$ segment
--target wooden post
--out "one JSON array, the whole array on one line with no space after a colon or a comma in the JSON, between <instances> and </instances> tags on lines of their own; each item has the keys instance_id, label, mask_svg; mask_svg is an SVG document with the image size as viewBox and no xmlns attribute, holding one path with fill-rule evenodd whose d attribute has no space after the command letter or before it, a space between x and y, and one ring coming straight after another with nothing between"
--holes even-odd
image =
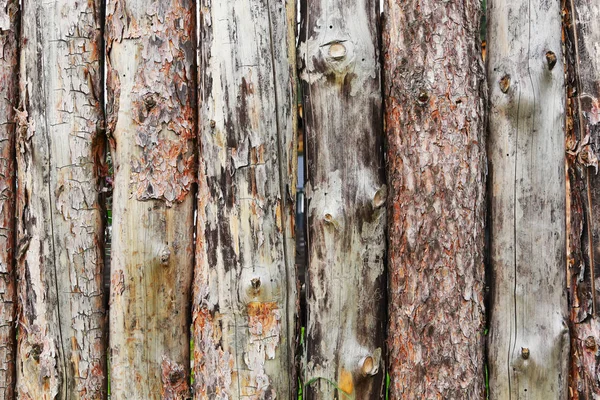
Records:
<instances>
[{"instance_id":1,"label":"wooden post","mask_svg":"<svg viewBox=\"0 0 600 400\"><path fill-rule=\"evenodd\" d=\"M116 399L182 399L189 394L189 358L190 344L189 327L191 278L193 269L193 230L194 206L196 109L195 60L195 3L191 0L173 0L154 2L143 0L109 0L107 6L107 61L108 65L107 100L108 131L114 165L113 215L110 314L111 398Z\"/></svg>"},{"instance_id":2,"label":"wooden post","mask_svg":"<svg viewBox=\"0 0 600 400\"><path fill-rule=\"evenodd\" d=\"M201 5L200 163L199 168L198 222L193 311L195 399L249 398L254 399L292 399L297 397L294 354L297 295L294 265L294 205L296 181L295 1L242 1L202 0Z\"/></svg>"},{"instance_id":3,"label":"wooden post","mask_svg":"<svg viewBox=\"0 0 600 400\"><path fill-rule=\"evenodd\" d=\"M559 1L493 1L488 2L488 80L490 97L489 130L491 267L491 314L488 352L490 399L566 399L569 345L567 303L565 285L565 158L564 154L565 122L564 74L561 37L560 5Z\"/></svg>"},{"instance_id":4,"label":"wooden post","mask_svg":"<svg viewBox=\"0 0 600 400\"><path fill-rule=\"evenodd\" d=\"M15 256L15 175L16 171L15 152L15 125L14 121L18 98L18 62L19 4L18 0L1 0L0 5L0 43L3 50L0 60L0 399L9 400L14 398L14 387L16 379L15 359L16 355L16 287L14 254Z\"/></svg>"},{"instance_id":5,"label":"wooden post","mask_svg":"<svg viewBox=\"0 0 600 400\"><path fill-rule=\"evenodd\" d=\"M600 364L597 356L600 345L600 320L598 316L600 303L599 288L596 278L600 276L600 251L598 244L600 237L600 209L598 205L600 198L600 178L597 174L600 143L600 39L600 27L597 22L600 17L600 11L596 2L587 0L569 0L564 3L565 14L563 21L567 66L567 133L566 146L568 166L567 214L568 244L567 249L568 285L570 304L571 340L570 378L569 387L571 399L589 399L600 396L600 383L596 377Z\"/></svg>"},{"instance_id":6,"label":"wooden post","mask_svg":"<svg viewBox=\"0 0 600 400\"><path fill-rule=\"evenodd\" d=\"M103 305L102 275L103 267L103 211L99 201L104 153L103 129L102 16L101 1L74 2L67 0L48 2L23 0L20 73L21 103L17 117L18 127L17 261L19 284L18 293L19 313L17 376L17 396L22 399L70 398L101 399L106 395L105 311Z\"/></svg>"},{"instance_id":7,"label":"wooden post","mask_svg":"<svg viewBox=\"0 0 600 400\"><path fill-rule=\"evenodd\" d=\"M308 268L306 294L308 308L304 383L310 385L305 389L310 399L330 399L339 390L358 399L382 399L385 373L381 352L384 347L386 283L384 267L385 261L386 189L383 157L382 107L380 77L378 27L380 2L363 0L354 2L318 0L304 3L299 48L303 94L307 168L307 194Z\"/></svg>"},{"instance_id":8,"label":"wooden post","mask_svg":"<svg viewBox=\"0 0 600 400\"><path fill-rule=\"evenodd\" d=\"M480 2L443 2L432 0L388 0L383 35L385 98L385 116L388 146L388 180L390 184L389 213L389 318L388 337L391 398L430 399L435 398L484 399L484 242L486 157L485 152L485 79L479 39Z\"/></svg>"}]
</instances>

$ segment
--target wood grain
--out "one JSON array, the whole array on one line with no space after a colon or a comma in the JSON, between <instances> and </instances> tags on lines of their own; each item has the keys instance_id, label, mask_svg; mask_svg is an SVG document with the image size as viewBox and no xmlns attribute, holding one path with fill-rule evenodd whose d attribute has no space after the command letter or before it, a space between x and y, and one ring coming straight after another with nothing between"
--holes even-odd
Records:
<instances>
[{"instance_id":1,"label":"wood grain","mask_svg":"<svg viewBox=\"0 0 600 400\"><path fill-rule=\"evenodd\" d=\"M295 1L220 1L202 0L201 5L200 124L201 122L197 237L193 317L195 399L284 399L296 397L295 350L297 293L295 279L294 210L296 175Z\"/></svg>"},{"instance_id":2,"label":"wood grain","mask_svg":"<svg viewBox=\"0 0 600 400\"><path fill-rule=\"evenodd\" d=\"M382 354L384 348L386 283L384 266L386 242L385 237L387 192L383 158L382 101L380 77L379 30L379 3L375 1L320 1L304 2L299 43L300 77L303 91L305 150L307 165L306 199L308 264L306 290L307 306L306 351L304 366L304 382L314 381L306 390L309 399L343 398L341 391L358 399L378 399L383 397L385 370Z\"/></svg>"}]
</instances>

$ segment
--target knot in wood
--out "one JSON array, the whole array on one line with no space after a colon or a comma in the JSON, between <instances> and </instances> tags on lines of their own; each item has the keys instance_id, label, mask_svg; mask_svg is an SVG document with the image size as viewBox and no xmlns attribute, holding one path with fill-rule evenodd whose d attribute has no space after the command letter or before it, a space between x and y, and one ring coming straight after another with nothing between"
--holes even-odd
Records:
<instances>
[{"instance_id":1,"label":"knot in wood","mask_svg":"<svg viewBox=\"0 0 600 400\"><path fill-rule=\"evenodd\" d=\"M362 359L361 371L364 376L371 375L371 373L373 369L373 361L372 357L368 356Z\"/></svg>"},{"instance_id":2,"label":"knot in wood","mask_svg":"<svg viewBox=\"0 0 600 400\"><path fill-rule=\"evenodd\" d=\"M167 266L170 258L170 252L168 249L164 249L160 256L161 265L162 264L163 266Z\"/></svg>"},{"instance_id":3,"label":"knot in wood","mask_svg":"<svg viewBox=\"0 0 600 400\"><path fill-rule=\"evenodd\" d=\"M375 376L379 371L379 367L381 360L381 348L377 348L371 355L366 356L361 359L359 363L360 373L364 376Z\"/></svg>"},{"instance_id":4,"label":"knot in wood","mask_svg":"<svg viewBox=\"0 0 600 400\"><path fill-rule=\"evenodd\" d=\"M42 352L42 346L39 344L34 344L32 347L31 351L31 355L32 355L35 361L39 362L39 359Z\"/></svg>"},{"instance_id":5,"label":"knot in wood","mask_svg":"<svg viewBox=\"0 0 600 400\"><path fill-rule=\"evenodd\" d=\"M143 101L145 106L146 110L149 111L155 107L157 103L156 102L156 101L152 95L145 97Z\"/></svg>"},{"instance_id":6,"label":"knot in wood","mask_svg":"<svg viewBox=\"0 0 600 400\"><path fill-rule=\"evenodd\" d=\"M375 194L372 201L372 205L374 209L376 209L380 208L386 203L387 195L387 186L383 185Z\"/></svg>"},{"instance_id":7,"label":"knot in wood","mask_svg":"<svg viewBox=\"0 0 600 400\"><path fill-rule=\"evenodd\" d=\"M499 82L499 86L501 90L503 93L507 93L510 86L511 78L509 74L505 74L500 80Z\"/></svg>"},{"instance_id":8,"label":"knot in wood","mask_svg":"<svg viewBox=\"0 0 600 400\"><path fill-rule=\"evenodd\" d=\"M253 278L251 281L252 288L255 290L258 290L260 288L261 284L260 278Z\"/></svg>"},{"instance_id":9,"label":"knot in wood","mask_svg":"<svg viewBox=\"0 0 600 400\"><path fill-rule=\"evenodd\" d=\"M420 105L425 105L429 99L429 97L428 93L424 90L420 90L420 91L417 98Z\"/></svg>"},{"instance_id":10,"label":"knot in wood","mask_svg":"<svg viewBox=\"0 0 600 400\"><path fill-rule=\"evenodd\" d=\"M522 347L521 350L521 357L526 360L530 357L530 350L528 348L524 347Z\"/></svg>"},{"instance_id":11,"label":"knot in wood","mask_svg":"<svg viewBox=\"0 0 600 400\"><path fill-rule=\"evenodd\" d=\"M557 60L557 58L554 52L550 51L547 51L545 55L549 70L552 70L556 64Z\"/></svg>"},{"instance_id":12,"label":"knot in wood","mask_svg":"<svg viewBox=\"0 0 600 400\"><path fill-rule=\"evenodd\" d=\"M329 47L329 51L328 53L331 58L335 60L340 60L344 59L347 53L346 47L340 42L333 42Z\"/></svg>"},{"instance_id":13,"label":"knot in wood","mask_svg":"<svg viewBox=\"0 0 600 400\"><path fill-rule=\"evenodd\" d=\"M595 350L596 346L596 342L594 337L593 336L589 336L585 339L584 343L585 347L589 350Z\"/></svg>"},{"instance_id":14,"label":"knot in wood","mask_svg":"<svg viewBox=\"0 0 600 400\"><path fill-rule=\"evenodd\" d=\"M184 372L182 370L178 369L171 371L169 375L169 382L172 384L174 384L182 380L185 376Z\"/></svg>"}]
</instances>

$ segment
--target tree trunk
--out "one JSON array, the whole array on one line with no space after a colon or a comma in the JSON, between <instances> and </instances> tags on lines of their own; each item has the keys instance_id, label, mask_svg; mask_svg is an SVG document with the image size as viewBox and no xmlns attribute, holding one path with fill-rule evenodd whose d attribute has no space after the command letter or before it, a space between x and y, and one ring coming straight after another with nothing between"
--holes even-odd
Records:
<instances>
[{"instance_id":1,"label":"tree trunk","mask_svg":"<svg viewBox=\"0 0 600 400\"><path fill-rule=\"evenodd\" d=\"M600 148L600 45L600 27L597 22L600 18L600 11L596 2L587 0L565 1L564 8L567 12L564 17L565 43L567 66L567 135L566 144L568 167L567 214L568 244L567 248L568 284L569 291L571 332L570 394L572 399L591 399L600 396L600 383L597 374L600 364L598 353L600 345L599 295L595 277L600 276L598 265L600 258L598 243L600 239L600 229L597 222L600 218L600 179L597 175L598 163L597 155Z\"/></svg>"},{"instance_id":2,"label":"tree trunk","mask_svg":"<svg viewBox=\"0 0 600 400\"><path fill-rule=\"evenodd\" d=\"M15 368L16 348L16 288L14 255L15 245L15 144L15 126L14 121L18 98L18 74L17 74L19 19L19 0L1 0L0 5L0 43L3 50L0 60L0 400L14 400L15 392L16 372Z\"/></svg>"},{"instance_id":3,"label":"tree trunk","mask_svg":"<svg viewBox=\"0 0 600 400\"><path fill-rule=\"evenodd\" d=\"M383 158L382 109L378 39L379 3L375 1L331 1L319 0L304 4L299 51L301 55L301 79L303 84L307 169L306 194L307 198L308 266L306 293L308 310L306 343L307 349L304 380L309 398L330 399L339 390L358 399L382 399L385 373L382 358L385 329L385 261L386 189Z\"/></svg>"},{"instance_id":4,"label":"tree trunk","mask_svg":"<svg viewBox=\"0 0 600 400\"><path fill-rule=\"evenodd\" d=\"M488 352L491 399L565 399L567 395L567 366L569 346L567 303L565 287L565 199L564 114L565 110L564 79L561 45L560 3L534 0L509 2L489 1L488 50L488 78L490 95L489 146L490 169L491 295L491 314Z\"/></svg>"},{"instance_id":5,"label":"tree trunk","mask_svg":"<svg viewBox=\"0 0 600 400\"><path fill-rule=\"evenodd\" d=\"M23 25L21 45L21 109L18 113L18 190L17 199L18 247L17 251L19 318L17 375L19 399L103 399L106 393L105 346L105 311L103 305L102 273L103 269L103 212L99 199L104 153L103 132L101 1L73 2L65 0L46 2L23 0Z\"/></svg>"},{"instance_id":6,"label":"tree trunk","mask_svg":"<svg viewBox=\"0 0 600 400\"><path fill-rule=\"evenodd\" d=\"M113 215L110 314L111 395L113 399L182 399L188 396L190 338L189 334L190 290L193 267L193 239L194 205L196 108L195 103L195 6L193 0L176 0L153 2L142 0L111 0L107 7L107 26L108 96L107 113L109 138L114 165Z\"/></svg>"},{"instance_id":7,"label":"tree trunk","mask_svg":"<svg viewBox=\"0 0 600 400\"><path fill-rule=\"evenodd\" d=\"M195 399L247 399L296 398L294 366L295 326L297 298L294 264L294 205L296 182L295 126L296 122L295 71L295 1L240 1L202 0L201 5L201 110L197 251L193 309Z\"/></svg>"},{"instance_id":8,"label":"tree trunk","mask_svg":"<svg viewBox=\"0 0 600 400\"><path fill-rule=\"evenodd\" d=\"M481 399L484 395L484 293L485 151L485 80L479 38L480 2L443 2L427 0L400 1L388 0L384 30L385 112L388 146L388 179L390 183L389 262L389 318L388 337L391 398L408 398Z\"/></svg>"}]
</instances>

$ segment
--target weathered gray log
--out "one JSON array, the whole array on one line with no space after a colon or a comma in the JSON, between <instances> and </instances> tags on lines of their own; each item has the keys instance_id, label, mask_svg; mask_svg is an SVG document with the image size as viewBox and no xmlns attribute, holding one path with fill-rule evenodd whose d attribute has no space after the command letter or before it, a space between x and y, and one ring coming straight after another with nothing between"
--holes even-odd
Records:
<instances>
[{"instance_id":1,"label":"weathered gray log","mask_svg":"<svg viewBox=\"0 0 600 400\"><path fill-rule=\"evenodd\" d=\"M600 363L599 351L600 341L600 320L597 315L600 298L596 279L600 274L600 256L598 242L600 238L600 178L597 174L600 145L600 24L600 9L596 1L584 0L565 1L566 13L563 18L567 67L567 134L566 145L568 166L567 215L567 257L571 336L571 349L569 390L571 399L591 399L600 396L600 384L597 373Z\"/></svg>"},{"instance_id":2,"label":"weathered gray log","mask_svg":"<svg viewBox=\"0 0 600 400\"><path fill-rule=\"evenodd\" d=\"M23 0L20 75L21 104L18 114L18 190L17 194L18 242L17 252L19 317L17 375L17 391L20 399L102 399L106 396L105 313L103 306L102 274L103 268L103 213L99 198L105 145L103 139L103 101L101 1L74 2L66 0L47 2Z\"/></svg>"},{"instance_id":3,"label":"weathered gray log","mask_svg":"<svg viewBox=\"0 0 600 400\"><path fill-rule=\"evenodd\" d=\"M296 182L295 126L296 122L295 71L295 1L220 1L202 0L201 5L200 162L199 169L198 222L193 311L195 399L279 398L290 399L297 397L294 367L296 299L294 260L294 205Z\"/></svg>"},{"instance_id":4,"label":"weathered gray log","mask_svg":"<svg viewBox=\"0 0 600 400\"><path fill-rule=\"evenodd\" d=\"M110 302L110 354L111 398L116 399L182 399L189 395L189 339L190 291L193 268L193 236L195 164L196 83L195 54L195 6L193 0L174 0L155 2L143 0L109 0L107 6L107 114L109 138L114 165L112 252Z\"/></svg>"},{"instance_id":5,"label":"weathered gray log","mask_svg":"<svg viewBox=\"0 0 600 400\"><path fill-rule=\"evenodd\" d=\"M389 325L388 329L390 398L425 399L484 399L484 242L486 158L485 153L485 104L487 91L479 41L479 30L481 7L479 2L442 2L434 0L388 0L383 35L385 98L385 115L388 149L388 179L390 183L389 214Z\"/></svg>"},{"instance_id":6,"label":"weathered gray log","mask_svg":"<svg viewBox=\"0 0 600 400\"><path fill-rule=\"evenodd\" d=\"M362 0L356 2L319 0L306 4L302 13L302 29L299 46L303 92L307 169L306 195L307 199L308 269L306 288L308 314L306 342L307 348L304 383L313 382L307 389L308 398L331 398L338 389L359 399L382 398L385 373L381 355L384 344L386 283L384 267L385 251L386 191L383 156L382 108L378 38L379 2Z\"/></svg>"},{"instance_id":7,"label":"weathered gray log","mask_svg":"<svg viewBox=\"0 0 600 400\"><path fill-rule=\"evenodd\" d=\"M489 125L490 193L490 214L491 312L488 350L490 399L565 399L567 395L569 340L565 277L565 158L564 154L565 122L564 74L561 44L560 2L539 0L509 2L493 0L488 3L488 78L490 98Z\"/></svg>"},{"instance_id":8,"label":"weathered gray log","mask_svg":"<svg viewBox=\"0 0 600 400\"><path fill-rule=\"evenodd\" d=\"M0 43L3 50L0 56L0 400L14 400L16 375L15 363L16 353L16 287L14 253L15 249L15 175L16 171L15 152L15 125L14 120L18 99L18 77L17 70L18 60L19 4L18 0L2 0L0 4Z\"/></svg>"}]
</instances>

